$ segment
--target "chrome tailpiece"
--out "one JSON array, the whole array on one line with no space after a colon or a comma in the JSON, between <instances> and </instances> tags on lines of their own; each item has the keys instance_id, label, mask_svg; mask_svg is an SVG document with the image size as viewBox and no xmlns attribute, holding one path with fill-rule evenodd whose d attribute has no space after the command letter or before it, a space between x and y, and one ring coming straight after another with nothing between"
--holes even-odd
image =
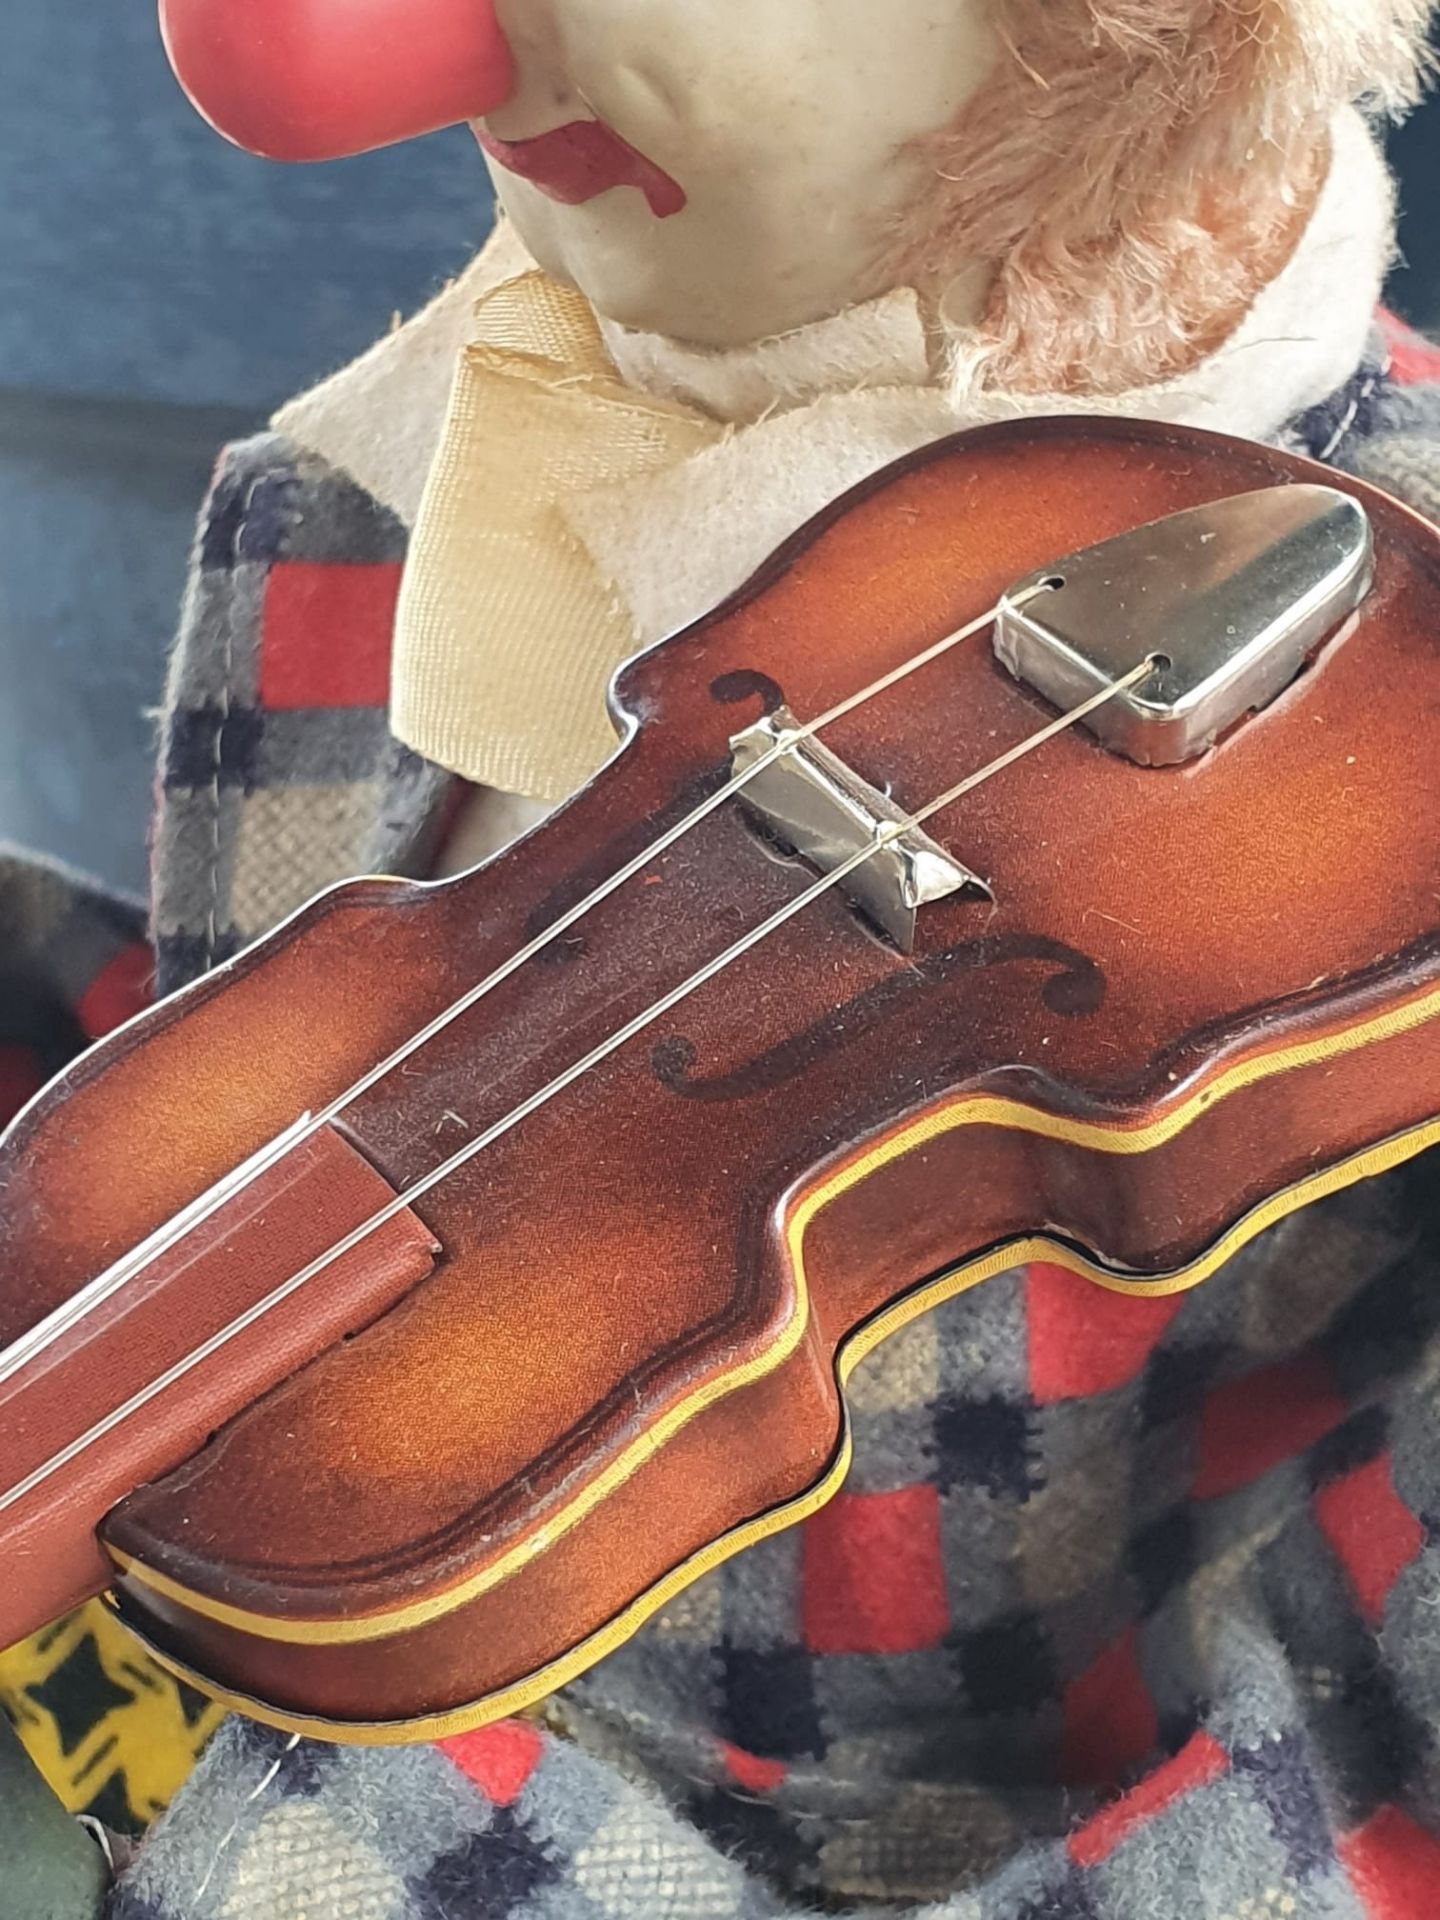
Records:
<instances>
[{"instance_id":1,"label":"chrome tailpiece","mask_svg":"<svg viewBox=\"0 0 1440 1920\"><path fill-rule=\"evenodd\" d=\"M1011 672L1061 710L1070 709L1150 656L1160 670L1143 684L1100 706L1084 723L1106 748L1145 766L1180 764L1204 752L1236 721L1268 704L1291 682L1313 652L1359 607L1374 573L1369 517L1351 496L1319 484L1290 484L1254 491L1177 513L1039 568L1001 598L995 632L995 653Z\"/></svg>"}]
</instances>

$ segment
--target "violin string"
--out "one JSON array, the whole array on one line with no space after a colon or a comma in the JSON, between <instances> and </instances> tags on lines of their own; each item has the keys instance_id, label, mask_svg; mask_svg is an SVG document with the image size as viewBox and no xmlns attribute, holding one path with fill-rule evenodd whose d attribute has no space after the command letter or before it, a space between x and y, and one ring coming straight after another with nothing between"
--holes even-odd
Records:
<instances>
[{"instance_id":1,"label":"violin string","mask_svg":"<svg viewBox=\"0 0 1440 1920\"><path fill-rule=\"evenodd\" d=\"M900 838L1087 717L1106 702L1139 683L1154 670L1154 656L1147 656L1139 665L964 778L915 811L876 828L869 842L655 1001L505 1115L405 1189L341 1239L175 1363L0 1496L0 1513L19 1501L270 1312L528 1118L839 884L860 866Z\"/></svg>"},{"instance_id":2,"label":"violin string","mask_svg":"<svg viewBox=\"0 0 1440 1920\"><path fill-rule=\"evenodd\" d=\"M0 1352L0 1385L23 1369L163 1255L409 1059L762 773L769 765L991 625L1000 609L998 603L804 724L786 730L749 765L646 847L320 1110L306 1113L190 1203ZM1009 599L1016 608L1050 588L1047 581Z\"/></svg>"}]
</instances>

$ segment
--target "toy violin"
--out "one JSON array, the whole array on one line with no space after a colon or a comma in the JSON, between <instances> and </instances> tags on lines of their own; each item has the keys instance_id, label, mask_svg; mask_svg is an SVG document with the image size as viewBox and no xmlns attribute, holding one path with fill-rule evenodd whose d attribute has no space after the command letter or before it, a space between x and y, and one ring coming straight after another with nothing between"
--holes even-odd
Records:
<instances>
[{"instance_id":1,"label":"toy violin","mask_svg":"<svg viewBox=\"0 0 1440 1920\"><path fill-rule=\"evenodd\" d=\"M611 699L624 744L572 803L479 871L438 884L362 878L327 892L257 945L95 1047L34 1100L0 1145L0 1643L98 1591L177 1672L261 1720L342 1739L429 1738L515 1710L576 1675L722 1558L817 1509L846 1474L845 1376L886 1334L950 1294L1036 1256L1142 1297L1193 1285L1282 1215L1440 1141L1440 533L1382 493L1293 456L1214 435L1132 422L1061 419L987 428L935 446L864 483L807 527L721 609L621 669Z\"/></svg>"}]
</instances>

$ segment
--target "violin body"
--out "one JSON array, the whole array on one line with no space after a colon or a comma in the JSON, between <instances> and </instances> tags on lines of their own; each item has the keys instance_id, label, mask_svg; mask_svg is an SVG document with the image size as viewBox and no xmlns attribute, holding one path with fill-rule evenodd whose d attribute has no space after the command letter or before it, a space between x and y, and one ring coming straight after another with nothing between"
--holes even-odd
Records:
<instances>
[{"instance_id":1,"label":"violin body","mask_svg":"<svg viewBox=\"0 0 1440 1920\"><path fill-rule=\"evenodd\" d=\"M1142 1296L1194 1284L1286 1212L1440 1140L1440 534L1379 492L1287 455L1220 437L1129 422L1062 420L986 429L926 451L861 486L801 533L732 602L621 669L612 695L625 744L581 794L516 847L454 882L353 881L320 897L271 937L95 1048L31 1105L0 1145L0 1347L17 1337L296 1120L337 1095L715 789L736 733L776 704L813 716L978 614L1031 568L1166 514L1261 487L1319 477L1364 501L1375 537L1375 580L1362 610L1275 702L1183 767L1137 767L1075 728L969 794L929 829L987 885L924 906L907 955L833 890L447 1179L136 1418L128 1450L86 1456L0 1520L15 1587L0 1608L0 1640L108 1583L122 1617L179 1672L262 1720L344 1739L429 1737L515 1710L577 1674L720 1558L816 1509L844 1479L846 1372L889 1331L959 1289L1036 1256ZM345 1228L415 1181L801 890L811 873L727 803L324 1129L308 1152L156 1263L140 1295L92 1316L49 1355L49 1382L0 1385L0 1464L33 1464L66 1418L169 1363ZM825 743L910 808L1054 717L979 637L837 722Z\"/></svg>"}]
</instances>

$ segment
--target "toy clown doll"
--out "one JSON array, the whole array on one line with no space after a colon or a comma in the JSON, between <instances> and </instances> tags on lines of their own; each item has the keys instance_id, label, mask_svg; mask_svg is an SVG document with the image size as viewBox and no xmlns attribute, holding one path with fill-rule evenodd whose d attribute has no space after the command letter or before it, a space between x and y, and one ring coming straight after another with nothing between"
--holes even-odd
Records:
<instances>
[{"instance_id":1,"label":"toy clown doll","mask_svg":"<svg viewBox=\"0 0 1440 1920\"><path fill-rule=\"evenodd\" d=\"M198 106L232 139L281 159L324 159L470 119L504 209L492 243L434 305L224 457L204 516L165 712L151 925L162 991L227 958L322 886L362 870L440 875L473 866L585 782L613 745L603 692L618 662L717 604L810 514L894 458L977 423L1050 412L1119 413L1226 430L1336 463L1440 515L1440 360L1375 308L1392 241L1390 188L1364 113L1412 98L1426 0L269 0L166 0L167 44ZM850 1383L856 1459L845 1492L812 1520L719 1567L542 1712L426 1748L348 1751L229 1721L109 1897L116 1920L401 1920L402 1916L712 1917L931 1906L950 1920L1303 1915L1376 1920L1440 1912L1440 1554L1427 1533L1440 1504L1435 1169L1425 1163L1294 1215L1192 1295L1118 1300L1055 1268L1018 1270L935 1309L877 1351ZM14 870L34 950L66 964L58 887Z\"/></svg>"}]
</instances>

